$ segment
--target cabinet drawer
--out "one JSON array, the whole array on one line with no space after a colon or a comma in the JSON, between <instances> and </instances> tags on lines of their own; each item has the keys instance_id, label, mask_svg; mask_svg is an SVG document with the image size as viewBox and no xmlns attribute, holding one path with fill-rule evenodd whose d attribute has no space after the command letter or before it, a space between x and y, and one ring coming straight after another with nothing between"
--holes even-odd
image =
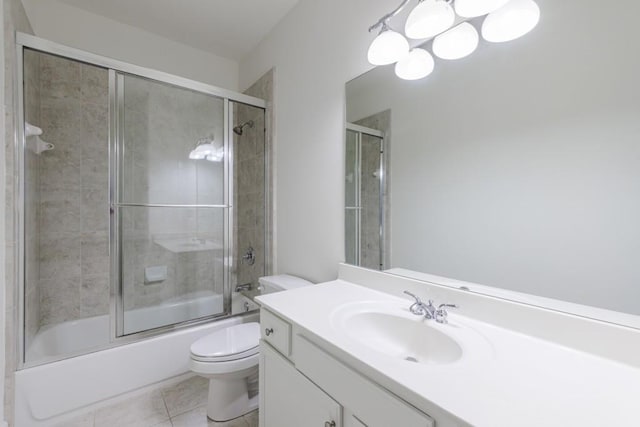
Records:
<instances>
[{"instance_id":1,"label":"cabinet drawer","mask_svg":"<svg viewBox=\"0 0 640 427\"><path fill-rule=\"evenodd\" d=\"M270 344L285 356L289 357L291 353L291 325L286 321L282 319L265 309L261 309L260 319L262 339Z\"/></svg>"},{"instance_id":2,"label":"cabinet drawer","mask_svg":"<svg viewBox=\"0 0 640 427\"><path fill-rule=\"evenodd\" d=\"M380 386L345 365L300 335L295 335L296 358L295 362L296 368L321 388L334 399L350 410L360 423L368 427L387 427L392 426L415 427L434 427L435 423L433 419Z\"/></svg>"}]
</instances>

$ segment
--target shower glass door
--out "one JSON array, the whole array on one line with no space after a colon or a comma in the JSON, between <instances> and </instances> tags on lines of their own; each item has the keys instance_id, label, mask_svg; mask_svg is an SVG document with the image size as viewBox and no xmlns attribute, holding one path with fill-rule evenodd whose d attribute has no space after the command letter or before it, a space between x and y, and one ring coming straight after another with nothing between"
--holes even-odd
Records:
<instances>
[{"instance_id":1,"label":"shower glass door","mask_svg":"<svg viewBox=\"0 0 640 427\"><path fill-rule=\"evenodd\" d=\"M225 266L229 208L227 176L228 148L225 122L227 118L228 101L214 96L131 75L117 73L116 78L118 115L115 125L118 136L114 142L117 155L114 192L113 230L117 233L113 250L115 287L120 286L121 299L117 303L116 327L118 337L187 321L226 314L229 309L228 294L225 290Z\"/></svg>"},{"instance_id":2,"label":"shower glass door","mask_svg":"<svg viewBox=\"0 0 640 427\"><path fill-rule=\"evenodd\" d=\"M109 169L108 165L109 71L104 68L30 49L23 49L23 100L24 136L22 144L23 224L23 322L22 339L24 363L37 364L69 354L84 352L109 343ZM77 324L92 324L91 333L86 333ZM85 339L60 338L73 334L82 335Z\"/></svg>"},{"instance_id":3,"label":"shower glass door","mask_svg":"<svg viewBox=\"0 0 640 427\"><path fill-rule=\"evenodd\" d=\"M269 272L270 218L267 207L270 199L265 101L254 95L266 97L270 90L268 80L247 90L255 96L234 92L70 48L33 36L17 33L16 154L16 185L11 194L17 210L15 227L19 238L11 254L16 263L17 300L15 333L19 369L64 359L252 311L257 307L236 290L236 285L258 286L258 278Z\"/></svg>"}]
</instances>

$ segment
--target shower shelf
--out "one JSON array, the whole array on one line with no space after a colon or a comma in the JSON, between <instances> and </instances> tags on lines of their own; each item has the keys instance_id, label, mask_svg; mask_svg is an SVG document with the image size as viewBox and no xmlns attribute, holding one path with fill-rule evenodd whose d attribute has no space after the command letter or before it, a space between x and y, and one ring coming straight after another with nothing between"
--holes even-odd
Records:
<instances>
[{"instance_id":1,"label":"shower shelf","mask_svg":"<svg viewBox=\"0 0 640 427\"><path fill-rule=\"evenodd\" d=\"M29 123L25 122L25 132L26 142L27 148L36 154L40 154L46 151L52 150L55 148L54 144L44 141L39 137L43 133L42 129L36 126Z\"/></svg>"}]
</instances>

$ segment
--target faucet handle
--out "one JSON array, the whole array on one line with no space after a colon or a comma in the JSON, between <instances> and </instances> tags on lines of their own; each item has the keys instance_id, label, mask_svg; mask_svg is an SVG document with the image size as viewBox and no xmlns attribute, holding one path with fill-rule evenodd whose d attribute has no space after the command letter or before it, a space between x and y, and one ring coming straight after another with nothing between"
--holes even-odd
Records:
<instances>
[{"instance_id":1,"label":"faucet handle","mask_svg":"<svg viewBox=\"0 0 640 427\"><path fill-rule=\"evenodd\" d=\"M455 304L447 304L443 303L438 306L438 309L440 309L444 307L454 308L456 309L460 307Z\"/></svg>"},{"instance_id":2,"label":"faucet handle","mask_svg":"<svg viewBox=\"0 0 640 427\"><path fill-rule=\"evenodd\" d=\"M448 313L446 309L447 308L458 308L458 306L454 304L449 304L443 303L438 306L438 308L435 313L434 317L437 323L448 324Z\"/></svg>"},{"instance_id":3,"label":"faucet handle","mask_svg":"<svg viewBox=\"0 0 640 427\"><path fill-rule=\"evenodd\" d=\"M416 303L421 303L421 299L419 297L412 293L406 290L404 290L403 293L408 295L414 298Z\"/></svg>"},{"instance_id":4,"label":"faucet handle","mask_svg":"<svg viewBox=\"0 0 640 427\"><path fill-rule=\"evenodd\" d=\"M409 308L409 310L412 314L417 315L424 315L428 313L425 309L425 305L424 304L419 297L410 292L406 290L403 293L407 294L415 299L415 301ZM433 303L429 300L429 304Z\"/></svg>"}]
</instances>

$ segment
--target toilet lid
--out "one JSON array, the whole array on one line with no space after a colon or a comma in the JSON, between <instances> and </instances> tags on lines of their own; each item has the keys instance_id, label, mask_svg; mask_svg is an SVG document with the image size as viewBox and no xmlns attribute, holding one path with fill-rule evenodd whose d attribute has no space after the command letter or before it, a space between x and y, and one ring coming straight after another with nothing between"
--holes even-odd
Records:
<instances>
[{"instance_id":1,"label":"toilet lid","mask_svg":"<svg viewBox=\"0 0 640 427\"><path fill-rule=\"evenodd\" d=\"M228 359L228 356L236 355L239 357L247 357L253 354L257 354L260 336L260 328L257 322L236 325L221 329L194 342L190 348L192 355L201 358Z\"/></svg>"}]
</instances>

